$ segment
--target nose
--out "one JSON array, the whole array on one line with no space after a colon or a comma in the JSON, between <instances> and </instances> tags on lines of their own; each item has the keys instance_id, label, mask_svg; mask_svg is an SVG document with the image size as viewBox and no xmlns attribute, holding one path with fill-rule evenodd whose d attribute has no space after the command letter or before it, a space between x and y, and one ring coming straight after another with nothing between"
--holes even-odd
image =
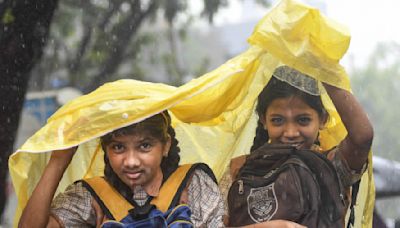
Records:
<instances>
[{"instance_id":1,"label":"nose","mask_svg":"<svg viewBox=\"0 0 400 228\"><path fill-rule=\"evenodd\" d=\"M135 168L140 166L141 164L140 158L139 157L137 153L133 150L129 150L126 154L126 156L124 160L124 166L131 168Z\"/></svg>"},{"instance_id":2,"label":"nose","mask_svg":"<svg viewBox=\"0 0 400 228\"><path fill-rule=\"evenodd\" d=\"M284 131L283 136L288 139L295 139L295 138L300 136L300 133L298 128L295 124L289 123L287 124L286 125Z\"/></svg>"}]
</instances>

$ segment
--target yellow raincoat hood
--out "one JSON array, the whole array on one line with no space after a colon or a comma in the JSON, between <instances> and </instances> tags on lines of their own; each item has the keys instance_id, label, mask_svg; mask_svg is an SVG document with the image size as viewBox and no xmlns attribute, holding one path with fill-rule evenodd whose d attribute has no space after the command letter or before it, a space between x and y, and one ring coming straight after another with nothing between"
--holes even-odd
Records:
<instances>
[{"instance_id":1,"label":"yellow raincoat hood","mask_svg":"<svg viewBox=\"0 0 400 228\"><path fill-rule=\"evenodd\" d=\"M103 174L103 154L98 142L98 137L121 127L135 123L162 111L168 109L172 117L172 123L175 128L181 149L181 163L204 162L210 165L217 177L221 177L232 157L248 153L254 138L257 118L253 108L259 93L269 80L275 68L283 64L290 66L321 81L349 90L350 86L347 75L339 61L346 51L350 41L350 36L346 28L323 16L318 10L291 0L283 0L259 22L249 40L250 46L248 50L210 72L179 87L127 79L105 84L93 92L75 99L62 107L50 118L45 126L28 139L22 147L9 158L10 173L18 199L18 206L15 219L15 226L27 201L42 173L52 150L61 149L80 145L57 190L62 191L69 184L76 180ZM356 209L356 227L371 227L374 201L374 188L372 176L372 161L369 157L369 169L363 177ZM326 92L322 97L331 117L326 129L321 132L321 144L324 149L328 149L338 144L346 136L346 131Z\"/></svg>"}]
</instances>

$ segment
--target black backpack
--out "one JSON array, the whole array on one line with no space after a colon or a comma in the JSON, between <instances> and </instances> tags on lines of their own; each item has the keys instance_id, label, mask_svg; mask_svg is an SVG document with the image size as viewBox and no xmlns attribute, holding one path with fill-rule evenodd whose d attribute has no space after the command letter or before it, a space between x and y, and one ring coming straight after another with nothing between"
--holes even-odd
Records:
<instances>
[{"instance_id":1,"label":"black backpack","mask_svg":"<svg viewBox=\"0 0 400 228\"><path fill-rule=\"evenodd\" d=\"M277 219L283 219L293 221L311 228L316 227L320 228L329 227L344 227L344 218L346 210L345 199L345 192L337 175L335 168L325 155L308 150L300 150L288 145L277 145L265 144L250 154L241 168L230 189L228 195L229 226L242 226Z\"/></svg>"}]
</instances>

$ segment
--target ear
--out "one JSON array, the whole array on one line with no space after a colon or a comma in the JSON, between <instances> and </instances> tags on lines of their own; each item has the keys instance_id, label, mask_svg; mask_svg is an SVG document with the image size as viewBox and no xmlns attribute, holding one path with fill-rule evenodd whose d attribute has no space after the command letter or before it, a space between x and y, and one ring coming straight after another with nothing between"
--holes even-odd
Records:
<instances>
[{"instance_id":1,"label":"ear","mask_svg":"<svg viewBox=\"0 0 400 228\"><path fill-rule=\"evenodd\" d=\"M163 155L163 157L167 157L170 150L171 144L171 137L168 133L168 136L166 142L164 146Z\"/></svg>"}]
</instances>

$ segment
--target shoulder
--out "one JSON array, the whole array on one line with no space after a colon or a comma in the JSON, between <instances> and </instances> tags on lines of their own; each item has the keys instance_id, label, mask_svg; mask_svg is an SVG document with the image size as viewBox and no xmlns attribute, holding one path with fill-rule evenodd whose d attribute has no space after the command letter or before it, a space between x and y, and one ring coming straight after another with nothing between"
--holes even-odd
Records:
<instances>
[{"instance_id":1,"label":"shoulder","mask_svg":"<svg viewBox=\"0 0 400 228\"><path fill-rule=\"evenodd\" d=\"M192 178L192 182L191 180L190 184L193 182L208 182L212 183L216 185L216 183L215 178L213 174L211 174L205 170L201 169L196 169L193 171ZM194 180L196 181L193 181Z\"/></svg>"},{"instance_id":2,"label":"shoulder","mask_svg":"<svg viewBox=\"0 0 400 228\"><path fill-rule=\"evenodd\" d=\"M59 199L68 198L73 198L88 199L88 201L91 201L91 195L89 191L83 186L82 182L79 181L72 184L67 187L64 192L59 194L55 199L61 198Z\"/></svg>"},{"instance_id":3,"label":"shoulder","mask_svg":"<svg viewBox=\"0 0 400 228\"><path fill-rule=\"evenodd\" d=\"M201 168L196 168L193 172L189 183L188 184L188 201L187 203L192 212L191 219L195 226L196 227L219 227L223 226L222 219L224 212L222 197L215 179L214 174L210 175L209 170Z\"/></svg>"},{"instance_id":4,"label":"shoulder","mask_svg":"<svg viewBox=\"0 0 400 228\"><path fill-rule=\"evenodd\" d=\"M193 166L194 168L191 173L190 180L189 178L188 184L189 194L191 190L200 189L209 189L213 191L217 189L219 193L217 182L214 174L210 168L206 165L204 164L197 164Z\"/></svg>"},{"instance_id":5,"label":"shoulder","mask_svg":"<svg viewBox=\"0 0 400 228\"><path fill-rule=\"evenodd\" d=\"M190 176L191 174L192 178L196 176L197 177L203 179L201 180L205 179L209 180L210 178L213 182L217 183L216 177L215 176L212 170L207 164L203 163L196 163L191 165L191 171Z\"/></svg>"},{"instance_id":6,"label":"shoulder","mask_svg":"<svg viewBox=\"0 0 400 228\"><path fill-rule=\"evenodd\" d=\"M92 207L92 197L89 191L83 186L81 182L77 182L68 186L63 193L58 194L52 203L51 207L51 211L52 215L56 217L65 227L74 226L80 226L85 227L85 225L95 225L95 213Z\"/></svg>"}]
</instances>

